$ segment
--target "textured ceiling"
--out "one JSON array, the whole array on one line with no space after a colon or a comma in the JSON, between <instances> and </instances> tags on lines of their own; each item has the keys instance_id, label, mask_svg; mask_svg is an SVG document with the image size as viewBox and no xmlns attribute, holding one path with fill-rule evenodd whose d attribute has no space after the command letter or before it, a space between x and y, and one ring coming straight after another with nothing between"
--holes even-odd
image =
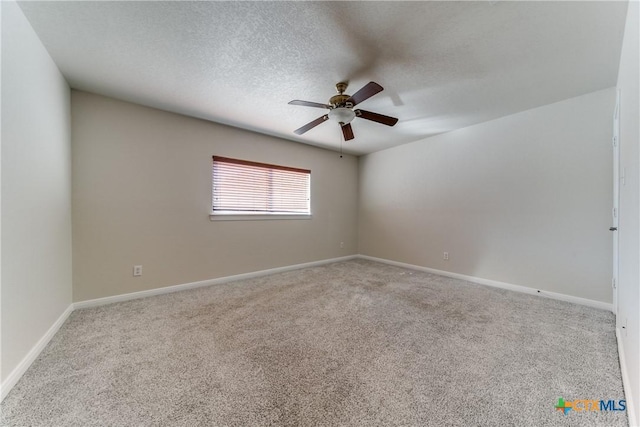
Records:
<instances>
[{"instance_id":1,"label":"textured ceiling","mask_svg":"<svg viewBox=\"0 0 640 427\"><path fill-rule=\"evenodd\" d=\"M18 3L72 87L79 89L322 147L338 150L343 137L337 124L327 121L298 138L292 131L325 113L322 109L287 105L292 98L325 103L335 92L335 82L349 80L349 95L373 79L386 89L358 107L401 119L393 128L356 118L352 124L356 139L344 143L344 151L361 155L615 85L627 4L623 2L336 2L26 2Z\"/></svg>"}]
</instances>

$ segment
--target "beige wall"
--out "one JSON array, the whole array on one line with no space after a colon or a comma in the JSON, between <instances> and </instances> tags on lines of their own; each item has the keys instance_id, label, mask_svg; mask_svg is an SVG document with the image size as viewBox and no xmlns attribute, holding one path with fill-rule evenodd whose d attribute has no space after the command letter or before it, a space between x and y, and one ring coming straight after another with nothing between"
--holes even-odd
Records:
<instances>
[{"instance_id":1,"label":"beige wall","mask_svg":"<svg viewBox=\"0 0 640 427\"><path fill-rule=\"evenodd\" d=\"M630 384L627 399L633 398L635 422L640 423L640 344L640 252L639 248L640 238L640 169L639 165L640 127L640 105L639 88L640 72L639 66L640 58L639 28L640 12L639 2L635 1L629 3L625 32L618 79L618 87L620 91L620 165L625 171L625 181L620 187L619 249L620 253L619 265L618 308L617 322L619 327L626 325L620 332Z\"/></svg>"},{"instance_id":2,"label":"beige wall","mask_svg":"<svg viewBox=\"0 0 640 427\"><path fill-rule=\"evenodd\" d=\"M341 159L337 153L82 92L72 91L73 209L74 301L80 301L349 255L357 253L357 159L349 155ZM217 155L311 169L312 220L210 221L211 201L211 155ZM132 266L143 265L143 277L132 277Z\"/></svg>"},{"instance_id":3,"label":"beige wall","mask_svg":"<svg viewBox=\"0 0 640 427\"><path fill-rule=\"evenodd\" d=\"M2 197L1 220L2 235L1 240L1 376L3 383L71 303L71 176L69 87L16 3L11 1L2 1L2 108L1 193Z\"/></svg>"},{"instance_id":4,"label":"beige wall","mask_svg":"<svg viewBox=\"0 0 640 427\"><path fill-rule=\"evenodd\" d=\"M611 302L612 244L609 228L612 203L612 153L610 144L615 90L608 89L361 157L359 176L359 250L361 254L605 302ZM450 260L443 260L444 251L449 252Z\"/></svg>"}]
</instances>

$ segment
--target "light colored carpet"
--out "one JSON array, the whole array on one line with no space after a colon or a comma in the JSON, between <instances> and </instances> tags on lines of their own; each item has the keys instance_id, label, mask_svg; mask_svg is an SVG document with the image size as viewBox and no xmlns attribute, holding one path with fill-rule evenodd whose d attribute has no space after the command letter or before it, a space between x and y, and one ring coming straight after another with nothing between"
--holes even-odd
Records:
<instances>
[{"instance_id":1,"label":"light colored carpet","mask_svg":"<svg viewBox=\"0 0 640 427\"><path fill-rule=\"evenodd\" d=\"M553 408L558 399L623 399L612 313L362 260L354 260L221 285L75 311L2 404L1 425L22 426L251 426L255 425L310 426L528 426L627 425L626 412L562 413Z\"/></svg>"}]
</instances>

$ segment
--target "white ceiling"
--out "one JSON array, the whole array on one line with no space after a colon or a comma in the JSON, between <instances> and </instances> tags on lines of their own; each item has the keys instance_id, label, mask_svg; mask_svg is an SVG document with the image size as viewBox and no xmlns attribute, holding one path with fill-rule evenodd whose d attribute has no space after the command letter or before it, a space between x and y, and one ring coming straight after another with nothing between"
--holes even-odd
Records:
<instances>
[{"instance_id":1,"label":"white ceiling","mask_svg":"<svg viewBox=\"0 0 640 427\"><path fill-rule=\"evenodd\" d=\"M386 89L358 107L401 119L394 128L356 118L352 125L356 138L343 144L345 152L357 154L369 153L615 85L627 2L521 2L499 1L455 2L102 2L27 2L19 4L71 87L326 148L339 149L343 137L337 124L327 121L298 138L292 131L327 112L322 109L287 105L289 100L298 99L324 103L335 93L335 82L348 79L350 95L371 80L381 84Z\"/></svg>"}]
</instances>

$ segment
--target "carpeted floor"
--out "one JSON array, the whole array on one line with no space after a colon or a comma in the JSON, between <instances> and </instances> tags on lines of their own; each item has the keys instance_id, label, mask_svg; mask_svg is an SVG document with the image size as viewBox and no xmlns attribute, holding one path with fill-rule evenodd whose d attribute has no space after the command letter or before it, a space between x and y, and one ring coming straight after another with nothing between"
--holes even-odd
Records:
<instances>
[{"instance_id":1,"label":"carpeted floor","mask_svg":"<svg viewBox=\"0 0 640 427\"><path fill-rule=\"evenodd\" d=\"M13 426L260 426L264 425L295 426L621 426L627 423L625 412L559 412L554 407L558 399L624 399L615 341L613 313L362 260L353 260L216 286L75 311L2 404L1 424Z\"/></svg>"}]
</instances>

